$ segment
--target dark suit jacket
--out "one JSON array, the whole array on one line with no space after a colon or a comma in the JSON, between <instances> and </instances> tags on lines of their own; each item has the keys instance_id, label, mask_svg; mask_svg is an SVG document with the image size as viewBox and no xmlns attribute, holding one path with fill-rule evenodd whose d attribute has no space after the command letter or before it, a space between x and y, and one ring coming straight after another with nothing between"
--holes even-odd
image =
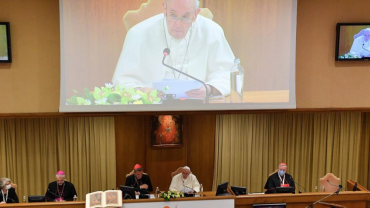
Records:
<instances>
[{"instance_id":1,"label":"dark suit jacket","mask_svg":"<svg viewBox=\"0 0 370 208\"><path fill-rule=\"evenodd\" d=\"M130 175L130 176L126 178L126 182L125 186L136 187L134 188L139 188L140 185L145 184L149 185L148 186L147 192L148 191L150 192L153 191L152 185L150 179L151 178L147 175L143 174L142 178L140 179L142 180L138 180L139 183L139 187L138 185L136 182L137 181L134 174Z\"/></svg>"},{"instance_id":2,"label":"dark suit jacket","mask_svg":"<svg viewBox=\"0 0 370 208\"><path fill-rule=\"evenodd\" d=\"M7 199L6 203L19 203L19 201L16 193L14 188L10 188L7 192L6 196L4 193L5 199L7 194L8 195L8 199ZM3 196L0 191L0 202L4 201L3 200Z\"/></svg>"},{"instance_id":3,"label":"dark suit jacket","mask_svg":"<svg viewBox=\"0 0 370 208\"><path fill-rule=\"evenodd\" d=\"M278 173L275 173L269 177L266 183L264 188L266 189L266 193L275 193L275 191L276 187L280 187L280 179L278 175ZM289 184L290 187L295 187L294 181L292 180L292 176L286 173L285 174L285 184Z\"/></svg>"},{"instance_id":4,"label":"dark suit jacket","mask_svg":"<svg viewBox=\"0 0 370 208\"><path fill-rule=\"evenodd\" d=\"M74 185L71 182L65 181L65 184L63 193L61 197L62 197L67 201L73 201L73 199L74 195L78 196L77 195ZM58 199L57 181L56 181L49 183L48 189L46 192L45 196L47 201L54 201L57 197Z\"/></svg>"}]
</instances>

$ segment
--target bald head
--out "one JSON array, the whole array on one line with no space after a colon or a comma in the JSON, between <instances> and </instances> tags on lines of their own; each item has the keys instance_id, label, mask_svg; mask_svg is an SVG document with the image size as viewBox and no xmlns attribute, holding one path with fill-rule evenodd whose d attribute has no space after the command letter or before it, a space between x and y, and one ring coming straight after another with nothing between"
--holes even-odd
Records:
<instances>
[{"instance_id":1,"label":"bald head","mask_svg":"<svg viewBox=\"0 0 370 208\"><path fill-rule=\"evenodd\" d=\"M197 9L199 8L199 0L166 0L166 5L170 2L172 1L176 1L183 5L192 5L190 4L194 5L194 8Z\"/></svg>"}]
</instances>

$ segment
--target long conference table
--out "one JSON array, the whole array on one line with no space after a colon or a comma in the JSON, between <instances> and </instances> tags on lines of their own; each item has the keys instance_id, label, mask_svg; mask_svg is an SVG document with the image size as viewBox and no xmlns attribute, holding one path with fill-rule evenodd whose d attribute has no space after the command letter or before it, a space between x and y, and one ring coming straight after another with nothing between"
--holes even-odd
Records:
<instances>
[{"instance_id":1,"label":"long conference table","mask_svg":"<svg viewBox=\"0 0 370 208\"><path fill-rule=\"evenodd\" d=\"M237 196L229 189L230 196L215 196L215 192L204 192L204 197L197 197L173 199L168 202L163 199L149 199L127 200L123 200L123 208L140 208L144 207L163 208L201 208L205 207L214 208L253 208L253 204L266 204L285 203L287 208L304 208L321 199L333 193L330 192L319 192L295 194L252 194ZM331 196L323 201L325 203L319 203L312 206L315 208L340 207L355 208L367 208L370 201L370 192L359 184L357 191L341 191L338 195ZM85 208L85 201L78 201L76 202L53 202L31 203L8 204L0 205L0 207L8 207L31 208L35 207L48 208ZM347 190L353 190L354 182L350 180L347 183Z\"/></svg>"}]
</instances>

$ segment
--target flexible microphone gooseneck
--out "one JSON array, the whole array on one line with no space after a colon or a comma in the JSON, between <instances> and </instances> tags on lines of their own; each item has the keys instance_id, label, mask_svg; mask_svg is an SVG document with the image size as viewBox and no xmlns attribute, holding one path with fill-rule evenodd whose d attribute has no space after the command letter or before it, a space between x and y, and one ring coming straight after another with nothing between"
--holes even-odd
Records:
<instances>
[{"instance_id":1,"label":"flexible microphone gooseneck","mask_svg":"<svg viewBox=\"0 0 370 208\"><path fill-rule=\"evenodd\" d=\"M169 48L165 48L163 52L164 56L162 62L163 65L177 72L193 79L203 84L205 88L206 92L205 103L207 103L208 105L209 101L208 90L206 84L202 81L190 75L175 68L164 63L165 58L170 54L170 50Z\"/></svg>"},{"instance_id":2,"label":"flexible microphone gooseneck","mask_svg":"<svg viewBox=\"0 0 370 208\"><path fill-rule=\"evenodd\" d=\"M54 193L49 190L51 189L47 189L48 192L53 195L57 197L61 197L59 196Z\"/></svg>"},{"instance_id":3,"label":"flexible microphone gooseneck","mask_svg":"<svg viewBox=\"0 0 370 208\"><path fill-rule=\"evenodd\" d=\"M183 184L184 187L190 189L195 193L193 194L197 193L194 189Z\"/></svg>"},{"instance_id":4,"label":"flexible microphone gooseneck","mask_svg":"<svg viewBox=\"0 0 370 208\"><path fill-rule=\"evenodd\" d=\"M305 188L294 180L293 179L291 175L290 178L290 179L296 184L300 187L304 189L304 192L306 192ZM302 193L300 190L299 193Z\"/></svg>"}]
</instances>

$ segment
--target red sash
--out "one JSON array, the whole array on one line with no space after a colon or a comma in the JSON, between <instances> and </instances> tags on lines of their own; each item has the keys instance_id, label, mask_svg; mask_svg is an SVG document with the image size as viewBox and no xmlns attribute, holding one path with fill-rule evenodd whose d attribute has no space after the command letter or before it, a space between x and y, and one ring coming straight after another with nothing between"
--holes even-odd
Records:
<instances>
[{"instance_id":1,"label":"red sash","mask_svg":"<svg viewBox=\"0 0 370 208\"><path fill-rule=\"evenodd\" d=\"M283 184L281 183L280 187L290 187L289 184Z\"/></svg>"}]
</instances>

